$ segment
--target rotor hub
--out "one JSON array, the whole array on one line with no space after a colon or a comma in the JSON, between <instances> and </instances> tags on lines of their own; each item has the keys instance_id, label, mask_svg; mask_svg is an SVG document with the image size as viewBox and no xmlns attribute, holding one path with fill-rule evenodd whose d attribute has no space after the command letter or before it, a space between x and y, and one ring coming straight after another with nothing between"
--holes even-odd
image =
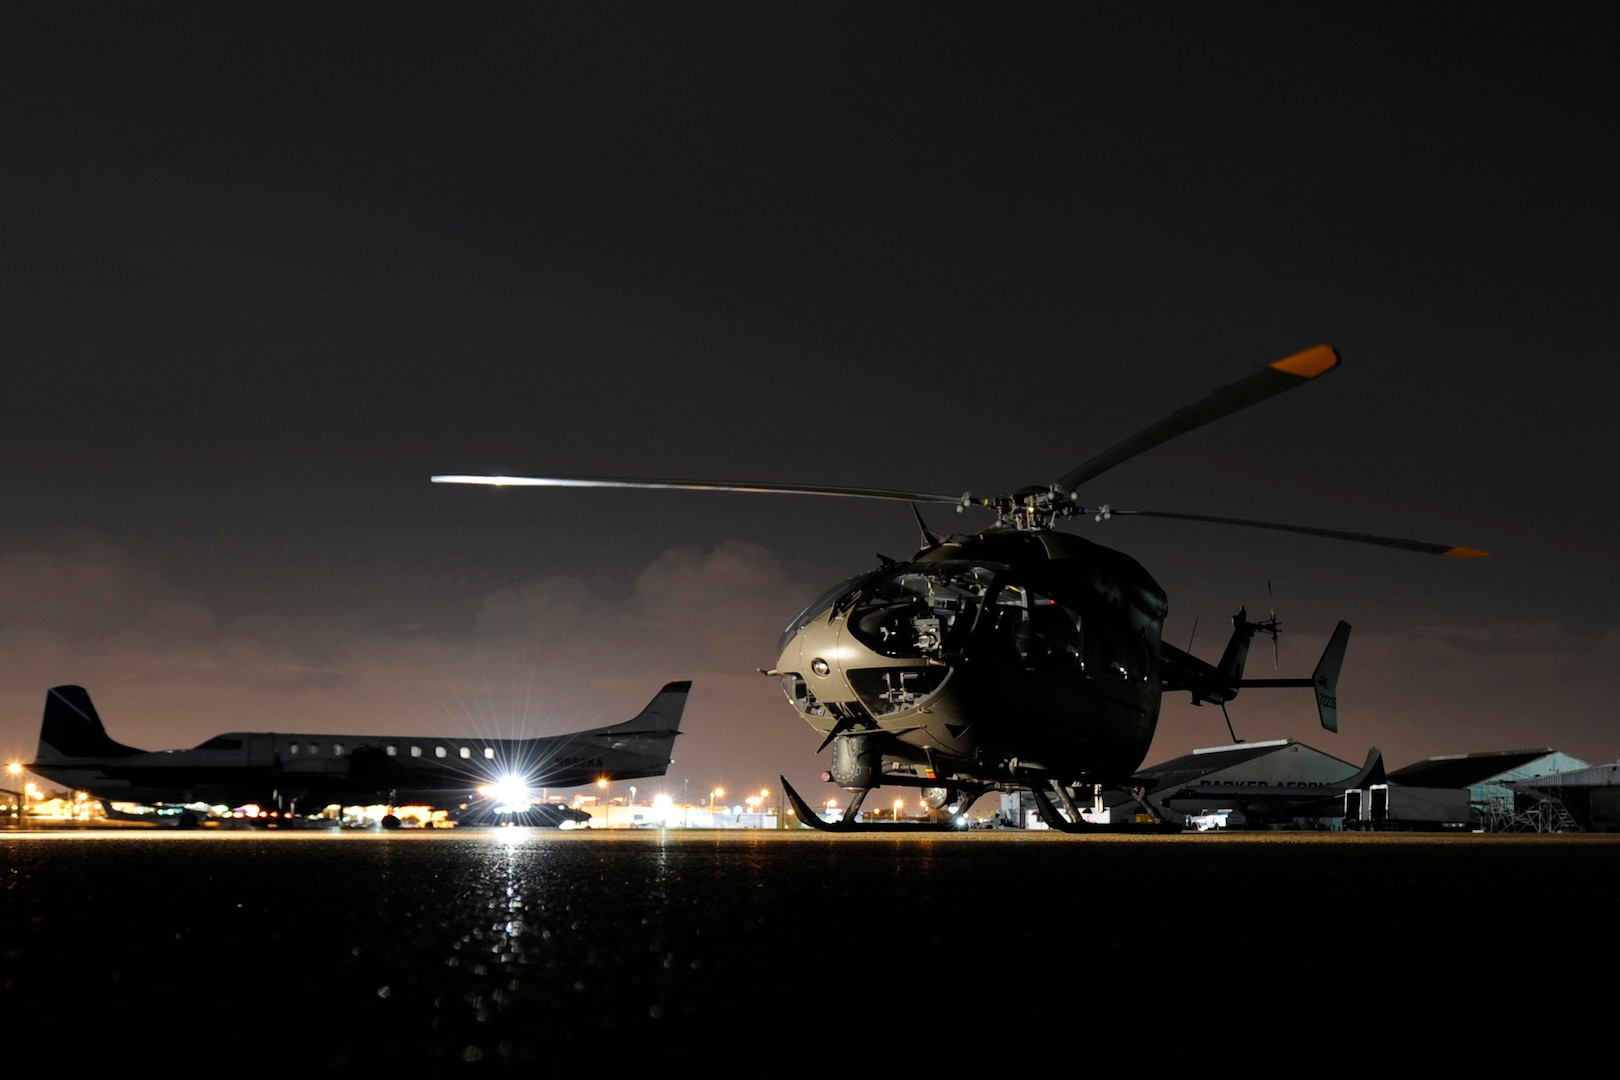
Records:
<instances>
[{"instance_id":1,"label":"rotor hub","mask_svg":"<svg viewBox=\"0 0 1620 1080\"><path fill-rule=\"evenodd\" d=\"M1067 491L1057 484L1022 488L1008 495L998 495L985 502L996 514L998 525L1023 531L1044 531L1053 528L1057 520L1073 516L1077 511L1077 504L1072 493Z\"/></svg>"}]
</instances>

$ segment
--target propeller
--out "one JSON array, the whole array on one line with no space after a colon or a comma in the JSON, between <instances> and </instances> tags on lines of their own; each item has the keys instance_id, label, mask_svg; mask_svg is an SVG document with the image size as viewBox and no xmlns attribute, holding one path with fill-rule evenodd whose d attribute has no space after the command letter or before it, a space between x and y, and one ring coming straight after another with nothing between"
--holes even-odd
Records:
<instances>
[{"instance_id":1,"label":"propeller","mask_svg":"<svg viewBox=\"0 0 1620 1080\"><path fill-rule=\"evenodd\" d=\"M1117 509L1107 504L1089 508L1079 503L1078 488L1106 471L1176 437L1310 381L1338 366L1341 357L1331 346L1320 345L1275 362L1218 389L1123 440L1048 484L990 497L835 485L645 478L544 477L460 474L432 476L433 483L497 486L654 489L813 495L954 505L960 511L973 505L993 509L1001 526L1031 531L1050 529L1058 519L1089 514L1100 522L1116 515L1156 517L1284 531L1457 558L1478 558L1489 553L1460 546L1282 523L1165 511Z\"/></svg>"}]
</instances>

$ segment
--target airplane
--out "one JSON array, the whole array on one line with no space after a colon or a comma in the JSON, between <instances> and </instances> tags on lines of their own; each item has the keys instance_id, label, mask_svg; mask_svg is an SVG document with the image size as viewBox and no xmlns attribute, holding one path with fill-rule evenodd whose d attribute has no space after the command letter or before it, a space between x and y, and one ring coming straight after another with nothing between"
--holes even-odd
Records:
<instances>
[{"instance_id":1,"label":"airplane","mask_svg":"<svg viewBox=\"0 0 1620 1080\"><path fill-rule=\"evenodd\" d=\"M1312 678L1260 680L1243 677L1249 643L1257 632L1277 637L1277 620L1252 621L1240 610L1223 659L1214 665L1161 640L1168 604L1164 589L1135 558L1055 528L1062 519L1135 515L1285 531L1456 558L1484 557L1477 549L1330 529L1198 514L1084 505L1079 490L1110 469L1196 428L1314 380L1340 365L1338 351L1323 344L1269 364L1164 417L1054 480L990 497L795 483L448 474L431 477L436 483L507 486L639 488L820 495L910 502L923 546L903 562L879 556L881 565L830 587L788 624L778 643L776 664L762 673L779 679L788 701L833 750L824 778L854 794L838 823L824 823L783 778L783 787L804 825L841 830L861 829L857 814L865 795L884 784L920 788L927 806L952 811L942 829L987 791L1031 790L1069 831L1086 831L1075 804L1105 787L1145 790L1132 776L1150 749L1164 692L1188 692L1193 703L1226 706L1244 687L1312 687L1324 728L1337 730L1337 676L1351 627L1340 622ZM918 503L989 509L996 522L976 534L938 535L924 523Z\"/></svg>"},{"instance_id":2,"label":"airplane","mask_svg":"<svg viewBox=\"0 0 1620 1080\"><path fill-rule=\"evenodd\" d=\"M498 803L518 808L512 820L551 825L578 814L528 806L529 793L543 786L562 788L666 774L691 682L668 682L638 715L621 723L555 736L524 739L359 734L236 732L217 735L190 749L147 751L117 743L108 734L85 688L72 685L53 686L47 693L36 760L23 767L64 786L110 802L129 802L167 808L164 818L185 829L201 823L191 804L288 808L363 805L475 806L475 817ZM390 812L381 824L398 828L399 819Z\"/></svg>"}]
</instances>

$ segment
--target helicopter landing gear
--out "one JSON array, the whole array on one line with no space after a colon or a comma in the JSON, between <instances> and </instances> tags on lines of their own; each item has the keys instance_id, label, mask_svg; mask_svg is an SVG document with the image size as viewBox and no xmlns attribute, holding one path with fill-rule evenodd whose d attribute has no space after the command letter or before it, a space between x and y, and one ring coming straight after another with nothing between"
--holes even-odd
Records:
<instances>
[{"instance_id":1,"label":"helicopter landing gear","mask_svg":"<svg viewBox=\"0 0 1620 1080\"><path fill-rule=\"evenodd\" d=\"M1049 829L1070 833L1080 833L1097 831L1099 827L1083 820L1066 791L1056 779L1051 779L1049 784L1068 816L1062 815L1041 790L1034 788L1030 789L1038 816Z\"/></svg>"},{"instance_id":2,"label":"helicopter landing gear","mask_svg":"<svg viewBox=\"0 0 1620 1080\"><path fill-rule=\"evenodd\" d=\"M1087 822L1081 817L1067 791L1057 780L1053 779L1050 784L1068 817L1064 816L1041 790L1030 788L1037 814L1048 828L1067 833L1096 833L1100 832L1153 834L1162 833L1178 833L1184 831L1184 823L1164 819L1147 799L1143 789L1133 789L1132 795L1156 819L1151 822L1114 822L1106 824Z\"/></svg>"},{"instance_id":3,"label":"helicopter landing gear","mask_svg":"<svg viewBox=\"0 0 1620 1080\"><path fill-rule=\"evenodd\" d=\"M897 822L861 822L856 820L859 808L871 788L857 789L839 821L826 821L807 803L784 777L780 778L784 791L799 821L804 825L820 831L841 832L896 832L903 833L960 831L963 827L957 823L957 818L936 822L901 823Z\"/></svg>"}]
</instances>

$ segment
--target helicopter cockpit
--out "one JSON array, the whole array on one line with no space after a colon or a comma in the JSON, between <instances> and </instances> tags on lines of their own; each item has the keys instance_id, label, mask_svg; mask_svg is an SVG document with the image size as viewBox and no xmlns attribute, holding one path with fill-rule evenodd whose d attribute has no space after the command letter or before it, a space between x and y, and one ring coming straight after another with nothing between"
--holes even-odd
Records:
<instances>
[{"instance_id":1,"label":"helicopter cockpit","mask_svg":"<svg viewBox=\"0 0 1620 1080\"><path fill-rule=\"evenodd\" d=\"M983 601L1004 566L965 562L940 562L896 566L866 583L847 620L853 637L878 654L890 658L936 658L964 651L979 616Z\"/></svg>"},{"instance_id":2,"label":"helicopter cockpit","mask_svg":"<svg viewBox=\"0 0 1620 1080\"><path fill-rule=\"evenodd\" d=\"M965 661L985 670L1011 668L1080 674L1088 672L1081 614L1004 563L976 560L941 560L895 564L841 583L808 606L785 630L782 641L784 688L802 713L821 715L824 707L840 700L855 704L825 680L839 678L873 718L910 709L943 687L948 675ZM802 653L793 642L802 632L809 635L801 643L815 655ZM791 650L808 671L787 660ZM814 675L815 691L806 683L805 674Z\"/></svg>"},{"instance_id":3,"label":"helicopter cockpit","mask_svg":"<svg viewBox=\"0 0 1620 1080\"><path fill-rule=\"evenodd\" d=\"M980 562L934 562L903 565L869 581L855 600L848 621L851 634L874 653L891 658L920 658L946 661L968 655L1047 669L1085 671L1081 615L1046 592L1019 581L1006 565Z\"/></svg>"}]
</instances>

